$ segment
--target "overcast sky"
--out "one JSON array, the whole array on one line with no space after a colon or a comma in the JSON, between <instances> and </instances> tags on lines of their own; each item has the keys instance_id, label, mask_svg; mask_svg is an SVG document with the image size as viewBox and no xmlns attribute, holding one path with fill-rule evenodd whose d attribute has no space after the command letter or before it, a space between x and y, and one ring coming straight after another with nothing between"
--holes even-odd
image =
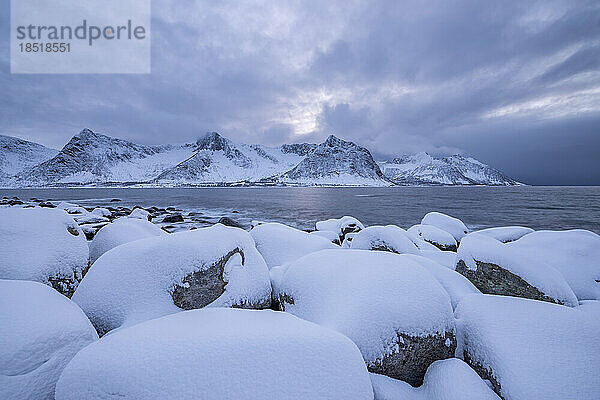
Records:
<instances>
[{"instance_id":1,"label":"overcast sky","mask_svg":"<svg viewBox=\"0 0 600 400\"><path fill-rule=\"evenodd\" d=\"M471 155L522 181L533 184L600 184L600 1L480 1L352 1L204 1L152 0L152 74L144 75L10 75L8 0L3 0L0 15L0 132L59 148L85 126L102 133L143 143L186 142L212 130L236 141L277 146L285 142L322 141L330 133L368 147L377 158L421 151L438 155L460 153Z\"/></svg>"}]
</instances>

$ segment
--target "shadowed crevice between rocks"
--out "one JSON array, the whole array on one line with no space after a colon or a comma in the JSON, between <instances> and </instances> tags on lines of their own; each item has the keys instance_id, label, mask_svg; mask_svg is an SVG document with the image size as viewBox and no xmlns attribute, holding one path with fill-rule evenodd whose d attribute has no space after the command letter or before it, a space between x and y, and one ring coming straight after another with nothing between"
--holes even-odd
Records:
<instances>
[{"instance_id":1,"label":"shadowed crevice between rocks","mask_svg":"<svg viewBox=\"0 0 600 400\"><path fill-rule=\"evenodd\" d=\"M469 353L465 350L463 353L463 359L481 378L490 382L495 393L503 400L505 400L501 393L501 384L497 381L491 368L487 368L483 367L480 363L476 362L470 357Z\"/></svg>"},{"instance_id":2,"label":"shadowed crevice between rocks","mask_svg":"<svg viewBox=\"0 0 600 400\"><path fill-rule=\"evenodd\" d=\"M476 270L469 269L462 259L457 264L455 271L468 278L482 293L526 298L564 305L559 299L554 299L546 295L523 279L517 275L495 264L482 262L475 260L477 266Z\"/></svg>"}]
</instances>

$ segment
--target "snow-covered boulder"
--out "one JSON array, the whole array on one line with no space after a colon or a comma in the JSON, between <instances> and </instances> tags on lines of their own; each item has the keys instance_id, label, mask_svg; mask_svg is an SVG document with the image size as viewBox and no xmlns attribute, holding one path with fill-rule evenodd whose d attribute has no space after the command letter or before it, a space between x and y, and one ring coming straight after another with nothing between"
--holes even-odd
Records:
<instances>
[{"instance_id":1,"label":"snow-covered boulder","mask_svg":"<svg viewBox=\"0 0 600 400\"><path fill-rule=\"evenodd\" d=\"M135 208L129 215L129 218L135 218L144 220L148 221L152 219L151 216L150 212L144 209L137 207L139 208Z\"/></svg>"},{"instance_id":2,"label":"snow-covered boulder","mask_svg":"<svg viewBox=\"0 0 600 400\"><path fill-rule=\"evenodd\" d=\"M553 400L576 399L600 399L600 394L600 342L597 337L600 330L600 305L587 304L574 308L566 307L545 302L503 296L483 295L468 295L463 298L456 309L458 346L457 355L463 357L482 377L491 381L496 392L505 400L538 399Z\"/></svg>"},{"instance_id":3,"label":"snow-covered boulder","mask_svg":"<svg viewBox=\"0 0 600 400\"><path fill-rule=\"evenodd\" d=\"M73 216L74 220L80 225L85 224L91 224L106 223L111 221L106 217L100 216L100 215L85 211L85 213L77 214Z\"/></svg>"},{"instance_id":4,"label":"snow-covered boulder","mask_svg":"<svg viewBox=\"0 0 600 400\"><path fill-rule=\"evenodd\" d=\"M517 240L522 237L535 231L531 228L518 226L507 226L505 227L498 227L488 228L476 231L476 233L482 234L493 238L504 243L511 242Z\"/></svg>"},{"instance_id":5,"label":"snow-covered boulder","mask_svg":"<svg viewBox=\"0 0 600 400\"><path fill-rule=\"evenodd\" d=\"M93 209L92 213L98 215L105 217L110 217L112 216L112 212L106 208L98 207L94 209Z\"/></svg>"},{"instance_id":6,"label":"snow-covered boulder","mask_svg":"<svg viewBox=\"0 0 600 400\"><path fill-rule=\"evenodd\" d=\"M353 217L349 216L345 216L338 219L330 219L316 222L315 226L317 231L332 231L337 233L340 239L340 242L343 242L345 237L349 233L358 232L363 229L364 229L364 225L357 219Z\"/></svg>"},{"instance_id":7,"label":"snow-covered boulder","mask_svg":"<svg viewBox=\"0 0 600 400\"><path fill-rule=\"evenodd\" d=\"M463 238L459 247L457 257L456 271L464 275L483 293L520 297L557 303L572 306L578 306L578 299L560 271L540 259L538 254L529 250L512 246L515 242L504 244L490 237L476 233L472 233Z\"/></svg>"},{"instance_id":8,"label":"snow-covered boulder","mask_svg":"<svg viewBox=\"0 0 600 400\"><path fill-rule=\"evenodd\" d=\"M71 297L88 266L88 246L84 234L72 217L60 209L40 208L12 208L0 208L0 279L16 279L36 281L50 285L66 296Z\"/></svg>"},{"instance_id":9,"label":"snow-covered boulder","mask_svg":"<svg viewBox=\"0 0 600 400\"><path fill-rule=\"evenodd\" d=\"M336 232L330 231L313 231L309 233L312 235L324 237L334 244L341 245L340 239L338 234Z\"/></svg>"},{"instance_id":10,"label":"snow-covered boulder","mask_svg":"<svg viewBox=\"0 0 600 400\"><path fill-rule=\"evenodd\" d=\"M271 288L268 269L262 257L256 249L250 235L244 230L216 224L212 227L157 236L123 244L108 251L95 261L73 297L74 301L80 305L101 335L113 329L187 309L215 306L251 308L264 308L270 306Z\"/></svg>"},{"instance_id":11,"label":"snow-covered boulder","mask_svg":"<svg viewBox=\"0 0 600 400\"><path fill-rule=\"evenodd\" d=\"M321 236L312 235L308 233L280 223L263 223L253 228L250 232L256 244L256 247L265 260L269 268L289 263L305 255L319 250L338 247L329 240Z\"/></svg>"},{"instance_id":12,"label":"snow-covered boulder","mask_svg":"<svg viewBox=\"0 0 600 400\"><path fill-rule=\"evenodd\" d=\"M540 263L560 271L573 290L579 300L600 299L600 235L589 231L577 229L564 231L538 231L528 234L517 240L506 245L515 251L525 254L531 254Z\"/></svg>"},{"instance_id":13,"label":"snow-covered boulder","mask_svg":"<svg viewBox=\"0 0 600 400\"><path fill-rule=\"evenodd\" d=\"M453 356L455 348L453 310L448 294L436 279L423 267L414 261L389 252L338 249L334 250L324 250L307 255L286 266L271 269L274 297L278 297L281 309L305 319L339 331L354 341L360 350L370 371L405 380L414 385L420 384L427 368L433 361Z\"/></svg>"},{"instance_id":14,"label":"snow-covered boulder","mask_svg":"<svg viewBox=\"0 0 600 400\"><path fill-rule=\"evenodd\" d=\"M85 348L66 367L56 387L56 400L71 400L108 398L157 400L170 399L251 399L255 400L294 399L324 400L328 399L373 400L371 383L359 351L349 339L332 330L326 329L288 314L268 310L260 311L215 308L183 312L145 322L116 332Z\"/></svg>"},{"instance_id":15,"label":"snow-covered boulder","mask_svg":"<svg viewBox=\"0 0 600 400\"><path fill-rule=\"evenodd\" d=\"M104 253L113 248L122 244L142 239L156 236L167 235L161 228L145 219L121 217L117 219L112 223L106 225L97 231L93 239L89 244L90 252L90 262L93 263Z\"/></svg>"},{"instance_id":16,"label":"snow-covered boulder","mask_svg":"<svg viewBox=\"0 0 600 400\"><path fill-rule=\"evenodd\" d=\"M375 400L465 400L469 399L476 400L501 400L480 377L465 363L459 359L453 358L449 359L436 361L429 366L425 375L423 385L416 389L405 382L382 375L370 373L374 392Z\"/></svg>"},{"instance_id":17,"label":"snow-covered boulder","mask_svg":"<svg viewBox=\"0 0 600 400\"><path fill-rule=\"evenodd\" d=\"M77 305L51 288L38 282L15 280L0 280L0 398L13 400L24 399L54 399L54 391L55 385L64 367L77 352L90 343L98 339L98 335L85 315Z\"/></svg>"},{"instance_id":18,"label":"snow-covered boulder","mask_svg":"<svg viewBox=\"0 0 600 400\"><path fill-rule=\"evenodd\" d=\"M441 250L446 251L457 251L457 242L451 234L435 226L418 224L413 226L406 231L416 235L424 241L432 244Z\"/></svg>"},{"instance_id":19,"label":"snow-covered boulder","mask_svg":"<svg viewBox=\"0 0 600 400\"><path fill-rule=\"evenodd\" d=\"M436 212L430 212L424 216L421 222L421 225L429 225L434 226L438 228L451 234L458 243L465 235L469 233L469 230L464 223L460 220L456 218L442 213Z\"/></svg>"},{"instance_id":20,"label":"snow-covered boulder","mask_svg":"<svg viewBox=\"0 0 600 400\"><path fill-rule=\"evenodd\" d=\"M428 258L418 255L404 254L400 256L409 259L418 263L429 271L438 281L444 288L450 297L454 309L464 295L475 293L481 293L466 277Z\"/></svg>"},{"instance_id":21,"label":"snow-covered boulder","mask_svg":"<svg viewBox=\"0 0 600 400\"><path fill-rule=\"evenodd\" d=\"M85 214L89 212L83 207L79 206L78 205L62 201L55 207L57 208L65 211L70 214Z\"/></svg>"},{"instance_id":22,"label":"snow-covered boulder","mask_svg":"<svg viewBox=\"0 0 600 400\"><path fill-rule=\"evenodd\" d=\"M350 246L351 249L376 250L387 251L400 254L406 253L411 254L419 254L419 249L409 236L405 230L394 225L389 225L385 226L371 226L362 230L353 236Z\"/></svg>"}]
</instances>

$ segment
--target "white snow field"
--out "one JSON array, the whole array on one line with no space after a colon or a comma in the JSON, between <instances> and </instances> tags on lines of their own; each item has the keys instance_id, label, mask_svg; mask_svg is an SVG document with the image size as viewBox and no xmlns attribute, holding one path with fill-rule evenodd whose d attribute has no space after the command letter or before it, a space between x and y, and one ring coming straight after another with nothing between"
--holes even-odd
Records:
<instances>
[{"instance_id":1,"label":"white snow field","mask_svg":"<svg viewBox=\"0 0 600 400\"><path fill-rule=\"evenodd\" d=\"M457 255L457 261L463 261L468 269L477 270L476 261L494 264L518 276L537 289L546 296L559 301L566 305L574 307L578 305L577 297L560 271L547 263L541 258L539 246L535 251L515 244L519 241L504 244L497 240L487 236L476 233L472 233L463 238L459 247Z\"/></svg>"},{"instance_id":2,"label":"white snow field","mask_svg":"<svg viewBox=\"0 0 600 400\"><path fill-rule=\"evenodd\" d=\"M316 230L316 231L309 232L309 234L317 236L319 236L327 238L330 242L334 243L339 243L340 237L339 239L339 235L336 232L323 230L323 231Z\"/></svg>"},{"instance_id":3,"label":"white snow field","mask_svg":"<svg viewBox=\"0 0 600 400\"><path fill-rule=\"evenodd\" d=\"M69 361L79 350L98 339L98 335L85 315L76 304L50 287L37 282L16 280L0 280L0 398L8 400L26 399L30 400L45 399L53 399L55 385L63 369Z\"/></svg>"},{"instance_id":4,"label":"white snow field","mask_svg":"<svg viewBox=\"0 0 600 400\"><path fill-rule=\"evenodd\" d=\"M268 310L260 311L218 308L187 311L144 322L109 335L80 351L65 369L56 387L56 400L105 399L226 399L281 400L320 399L371 400L373 396L370 379L359 351L349 339L336 332L287 314Z\"/></svg>"},{"instance_id":5,"label":"white snow field","mask_svg":"<svg viewBox=\"0 0 600 400\"><path fill-rule=\"evenodd\" d=\"M339 248L326 238L308 233L280 223L264 223L254 227L250 232L255 242L256 247L263 257L269 268L289 263L305 255L319 250L331 248Z\"/></svg>"},{"instance_id":6,"label":"white snow field","mask_svg":"<svg viewBox=\"0 0 600 400\"><path fill-rule=\"evenodd\" d=\"M370 374L374 392L375 400L501 400L490 387L465 363L458 358L434 361L429 367L425 375L424 382L420 387L415 388L403 381L376 374Z\"/></svg>"},{"instance_id":7,"label":"white snow field","mask_svg":"<svg viewBox=\"0 0 600 400\"><path fill-rule=\"evenodd\" d=\"M440 264L431 259L419 255L405 254L400 255L400 256L416 262L420 265L428 270L438 281L444 288L450 297L454 309L464 295L475 293L481 293L468 279L459 273Z\"/></svg>"},{"instance_id":8,"label":"white snow field","mask_svg":"<svg viewBox=\"0 0 600 400\"><path fill-rule=\"evenodd\" d=\"M107 251L122 244L146 238L168 234L156 225L143 218L138 218L122 217L117 219L98 230L93 239L89 244L90 254L90 263L94 263L99 257Z\"/></svg>"},{"instance_id":9,"label":"white snow field","mask_svg":"<svg viewBox=\"0 0 600 400\"><path fill-rule=\"evenodd\" d=\"M72 218L64 211L59 209L39 208L0 208L0 279L19 279L36 281L47 284L52 284L57 289L66 294L72 293L88 264L89 249L83 231Z\"/></svg>"},{"instance_id":10,"label":"white snow field","mask_svg":"<svg viewBox=\"0 0 600 400\"><path fill-rule=\"evenodd\" d=\"M389 225L385 226L371 226L362 230L354 235L350 244L350 249L375 250L382 250L389 251L401 254L405 253L412 254L419 254L419 249L405 230L394 225Z\"/></svg>"},{"instance_id":11,"label":"white snow field","mask_svg":"<svg viewBox=\"0 0 600 400\"><path fill-rule=\"evenodd\" d=\"M456 309L458 346L456 353L472 365L479 366L481 371L487 370L496 391L506 400L538 399L551 400L600 399L600 393L600 342L597 335L600 330L600 303L593 301L576 308L572 308L541 301L511 297L488 295L469 295L464 297Z\"/></svg>"},{"instance_id":12,"label":"white snow field","mask_svg":"<svg viewBox=\"0 0 600 400\"><path fill-rule=\"evenodd\" d=\"M92 266L73 297L74 301L80 305L100 333L182 310L175 305L173 295L177 287L189 290L191 281L187 277L199 272L214 273L205 281L199 280L198 284L223 282L220 290L213 286L207 286L204 293L201 289L197 295L204 296L201 300L211 299L204 305L213 306L251 306L261 304L270 304L271 289L268 269L262 257L256 249L250 235L244 230L217 224L211 227L152 237L123 244L104 253Z\"/></svg>"},{"instance_id":13,"label":"white snow field","mask_svg":"<svg viewBox=\"0 0 600 400\"><path fill-rule=\"evenodd\" d=\"M600 235L586 230L576 229L564 231L537 231L526 235L514 242L508 243L507 246L523 254L531 254L543 265L560 271L575 293L579 300L600 299Z\"/></svg>"},{"instance_id":14,"label":"white snow field","mask_svg":"<svg viewBox=\"0 0 600 400\"><path fill-rule=\"evenodd\" d=\"M433 250L421 250L420 255L424 257L428 258L452 270L455 270L457 253L450 251L441 251L438 249Z\"/></svg>"},{"instance_id":15,"label":"white snow field","mask_svg":"<svg viewBox=\"0 0 600 400\"><path fill-rule=\"evenodd\" d=\"M443 250L456 250L457 246L457 242L451 234L435 226L431 225L426 225L418 224L411 227L406 231L417 236L426 242L430 243Z\"/></svg>"},{"instance_id":16,"label":"white snow field","mask_svg":"<svg viewBox=\"0 0 600 400\"><path fill-rule=\"evenodd\" d=\"M469 233L469 230L464 223L460 220L454 217L438 212L428 212L423 218L420 225L431 225L436 227L451 234L458 243L465 235Z\"/></svg>"},{"instance_id":17,"label":"white snow field","mask_svg":"<svg viewBox=\"0 0 600 400\"><path fill-rule=\"evenodd\" d=\"M476 231L476 233L482 234L493 238L504 243L511 242L517 240L522 237L535 231L531 228L518 226L507 226L505 227L496 227L484 229Z\"/></svg>"},{"instance_id":18,"label":"white snow field","mask_svg":"<svg viewBox=\"0 0 600 400\"><path fill-rule=\"evenodd\" d=\"M369 368L386 368L385 358L404 351L404 338L439 336L444 343L444 335L453 333L453 311L449 295L440 284L427 270L415 261L390 252L338 249L311 253L286 266L274 268L271 273L275 299L278 295L286 311L302 318L339 331L354 341L360 350ZM452 340L447 338L446 343L450 348ZM415 366L415 375L419 368Z\"/></svg>"}]
</instances>

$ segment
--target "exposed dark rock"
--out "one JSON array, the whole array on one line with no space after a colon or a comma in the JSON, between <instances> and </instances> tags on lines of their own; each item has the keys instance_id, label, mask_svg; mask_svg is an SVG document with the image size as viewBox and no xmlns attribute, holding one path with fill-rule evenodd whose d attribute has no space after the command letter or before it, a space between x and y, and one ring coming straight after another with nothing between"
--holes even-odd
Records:
<instances>
[{"instance_id":1,"label":"exposed dark rock","mask_svg":"<svg viewBox=\"0 0 600 400\"><path fill-rule=\"evenodd\" d=\"M472 360L467 350L463 350L463 359L481 378L490 382L494 391L500 398L504 400L504 398L501 394L501 384L497 381L493 372L490 368L484 368L481 364L476 362Z\"/></svg>"},{"instance_id":2,"label":"exposed dark rock","mask_svg":"<svg viewBox=\"0 0 600 400\"><path fill-rule=\"evenodd\" d=\"M429 243L435 246L439 249L443 251L449 251L456 252L457 250L457 246L453 244L449 245L441 244L421 237L424 241Z\"/></svg>"},{"instance_id":3,"label":"exposed dark rock","mask_svg":"<svg viewBox=\"0 0 600 400\"><path fill-rule=\"evenodd\" d=\"M120 199L114 198L109 201L111 202L119 202L123 200Z\"/></svg>"},{"instance_id":4,"label":"exposed dark rock","mask_svg":"<svg viewBox=\"0 0 600 400\"><path fill-rule=\"evenodd\" d=\"M224 281L223 275L225 266L232 256L239 254L241 257L241 262L244 266L245 260L243 251L239 248L235 248L229 252L208 268L200 271L195 272L187 276L183 280L183 285L175 285L172 292L173 303L178 307L187 310L202 308L213 302L225 292L225 287L228 283ZM234 308L245 308L262 309L267 308L271 305L268 299L265 303L255 304L242 303L233 305Z\"/></svg>"},{"instance_id":5,"label":"exposed dark rock","mask_svg":"<svg viewBox=\"0 0 600 400\"><path fill-rule=\"evenodd\" d=\"M388 376L397 379L403 380L416 387L421 385L426 371L430 364L437 360L445 359L454 357L454 353L456 348L456 339L453 333L447 331L444 335L438 334L421 337L410 336L403 333L397 333L398 341L398 350L373 363L367 363L367 368L371 372Z\"/></svg>"},{"instance_id":6,"label":"exposed dark rock","mask_svg":"<svg viewBox=\"0 0 600 400\"><path fill-rule=\"evenodd\" d=\"M487 263L475 260L477 266L477 270L472 270L467 267L462 259L456 264L456 271L468 278L482 293L501 295L525 298L549 302L559 304L563 304L560 300L554 299L544 294L534 286L529 283L517 275L495 264Z\"/></svg>"},{"instance_id":7,"label":"exposed dark rock","mask_svg":"<svg viewBox=\"0 0 600 400\"><path fill-rule=\"evenodd\" d=\"M57 207L50 202L48 201L44 202L40 202L39 205L41 207L50 208L54 208Z\"/></svg>"},{"instance_id":8,"label":"exposed dark rock","mask_svg":"<svg viewBox=\"0 0 600 400\"><path fill-rule=\"evenodd\" d=\"M224 216L219 219L218 223L228 226L240 228L245 228L240 223L231 218Z\"/></svg>"},{"instance_id":9,"label":"exposed dark rock","mask_svg":"<svg viewBox=\"0 0 600 400\"><path fill-rule=\"evenodd\" d=\"M183 222L184 220L183 216L182 215L177 213L178 214L173 214L165 216L162 221L164 223L174 223Z\"/></svg>"}]
</instances>

